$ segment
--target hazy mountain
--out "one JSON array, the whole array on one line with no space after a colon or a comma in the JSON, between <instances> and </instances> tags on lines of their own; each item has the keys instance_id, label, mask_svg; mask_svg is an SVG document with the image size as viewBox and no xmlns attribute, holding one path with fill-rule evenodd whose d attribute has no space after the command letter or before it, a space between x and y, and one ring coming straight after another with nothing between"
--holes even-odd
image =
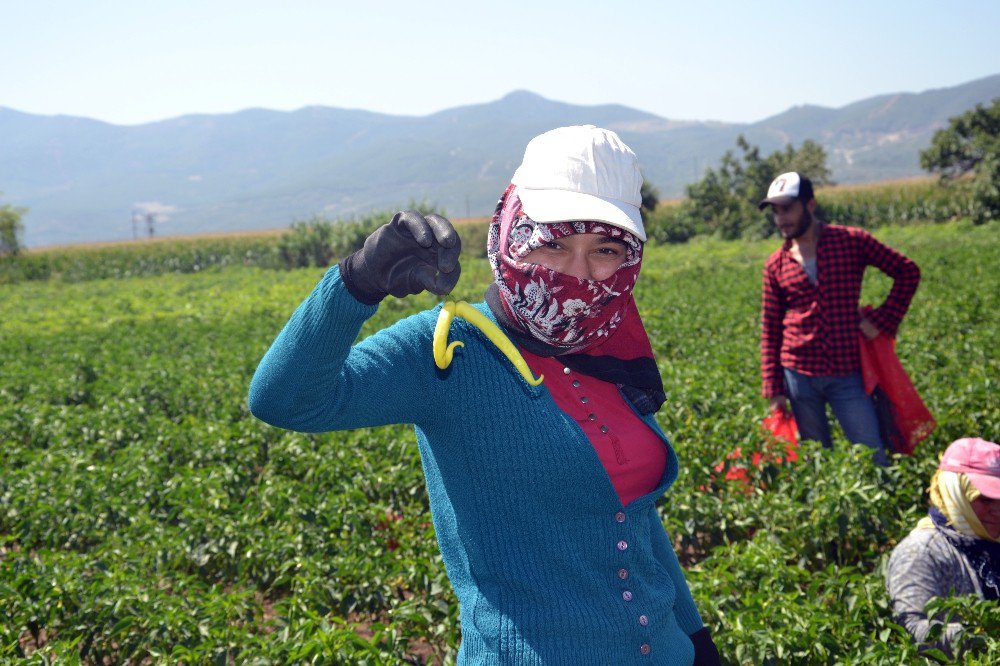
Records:
<instances>
[{"instance_id":1,"label":"hazy mountain","mask_svg":"<svg viewBox=\"0 0 1000 666\"><path fill-rule=\"evenodd\" d=\"M158 210L157 234L172 234L281 227L316 214L339 218L427 199L457 217L488 214L519 162L526 142L534 135L560 125L591 123L617 130L639 155L646 177L665 197L680 196L685 184L698 180L742 134L766 152L811 138L826 147L836 181L846 183L919 175L918 153L947 119L1000 95L1000 74L951 88L873 97L838 109L802 106L753 124L673 121L620 105L580 106L551 101L521 90L490 103L459 107L419 118L313 106L290 113L253 109L231 114L188 116L135 126L119 126L77 117L32 115L0 107L0 202L28 207L25 240L28 246L130 238L133 211Z\"/></svg>"}]
</instances>

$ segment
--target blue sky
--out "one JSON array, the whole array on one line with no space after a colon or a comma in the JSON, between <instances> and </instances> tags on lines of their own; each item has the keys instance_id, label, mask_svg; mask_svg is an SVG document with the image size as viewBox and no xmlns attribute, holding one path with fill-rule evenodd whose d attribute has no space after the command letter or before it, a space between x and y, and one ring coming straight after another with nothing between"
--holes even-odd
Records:
<instances>
[{"instance_id":1,"label":"blue sky","mask_svg":"<svg viewBox=\"0 0 1000 666\"><path fill-rule=\"evenodd\" d=\"M393 0L268 2L259 0L102 1L36 0L4 3L0 47L0 106L31 113L85 116L119 124L135 124L195 113L225 113L253 107L287 110L319 105L419 116L452 107L492 101L515 89L528 89L550 99L577 104L619 103L669 118L753 122L804 103L838 107L873 95L947 87L1000 72L1000 3L995 0L824 2L718 2L546 0L406 2Z\"/></svg>"}]
</instances>

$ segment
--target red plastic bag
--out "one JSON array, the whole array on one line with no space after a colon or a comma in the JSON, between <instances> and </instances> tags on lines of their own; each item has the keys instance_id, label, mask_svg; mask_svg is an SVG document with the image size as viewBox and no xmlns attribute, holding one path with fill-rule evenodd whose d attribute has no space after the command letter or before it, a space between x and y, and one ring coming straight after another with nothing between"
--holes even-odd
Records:
<instances>
[{"instance_id":1,"label":"red plastic bag","mask_svg":"<svg viewBox=\"0 0 1000 666\"><path fill-rule=\"evenodd\" d=\"M894 452L911 455L918 444L932 433L936 426L936 422L916 390L895 353L895 339L881 334L871 341L859 334L862 375L866 392L873 397L879 419L880 430L885 442Z\"/></svg>"},{"instance_id":2,"label":"red plastic bag","mask_svg":"<svg viewBox=\"0 0 1000 666\"><path fill-rule=\"evenodd\" d=\"M723 480L727 482L738 482L746 493L753 492L753 481L750 474L753 468L759 468L764 464L779 464L796 462L799 457L797 452L798 444L797 429L793 415L786 410L776 409L763 419L761 427L765 435L765 440L760 450L748 452L746 456L741 447L737 447L714 467L715 474L711 475L709 486L700 486L703 492L720 483L719 475L725 472Z\"/></svg>"},{"instance_id":3,"label":"red plastic bag","mask_svg":"<svg viewBox=\"0 0 1000 666\"><path fill-rule=\"evenodd\" d=\"M773 410L762 422L762 428L776 440L781 440L787 443L786 448L788 459L792 461L797 460L798 433L794 417L790 411L778 408Z\"/></svg>"},{"instance_id":4,"label":"red plastic bag","mask_svg":"<svg viewBox=\"0 0 1000 666\"><path fill-rule=\"evenodd\" d=\"M771 410L769 415L762 420L761 427L769 436L772 440L767 448L772 450L783 443L785 449L784 462L796 462L799 456L797 452L798 444L798 437L797 426L793 415L789 410L778 408ZM772 453L771 457L779 463L783 462L781 456Z\"/></svg>"}]
</instances>

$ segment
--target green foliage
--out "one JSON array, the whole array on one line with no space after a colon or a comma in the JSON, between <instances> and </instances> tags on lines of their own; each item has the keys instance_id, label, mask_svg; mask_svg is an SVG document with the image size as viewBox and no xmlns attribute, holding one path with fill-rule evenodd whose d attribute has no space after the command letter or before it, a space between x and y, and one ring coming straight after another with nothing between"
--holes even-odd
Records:
<instances>
[{"instance_id":1,"label":"green foliage","mask_svg":"<svg viewBox=\"0 0 1000 666\"><path fill-rule=\"evenodd\" d=\"M173 273L192 273L235 265L269 268L296 268L329 265L361 247L366 237L379 226L389 221L394 212L374 212L362 218L340 221L318 217L292 223L289 231L279 237L260 234L166 240L134 244L128 243L92 247L81 246L21 253L17 256L0 257L0 285L32 280L54 280L72 282ZM437 212L435 204L410 202L408 208L426 214Z\"/></svg>"},{"instance_id":2,"label":"green foliage","mask_svg":"<svg viewBox=\"0 0 1000 666\"><path fill-rule=\"evenodd\" d=\"M490 218L475 219L463 221L455 226L460 236L462 244L462 255L475 258L485 258L487 255L487 243L489 230L491 222Z\"/></svg>"},{"instance_id":3,"label":"green foliage","mask_svg":"<svg viewBox=\"0 0 1000 666\"><path fill-rule=\"evenodd\" d=\"M990 264L976 265L999 245L994 231L962 225L894 227L878 232L884 240L917 260L925 275L897 341L899 354L940 425L934 435L920 446L914 458L902 458L888 471L874 467L865 448L848 446L840 437L831 452L806 444L802 464L765 466L751 470L752 491L748 494L742 484L724 485L714 492L698 492L699 487L711 485L716 465L735 449L758 450L763 442L757 426L765 412L759 393L759 267L776 243L728 243L701 238L682 246L650 248L645 260L658 262L654 272L647 262L637 290L640 309L649 328L669 397L659 417L678 448L682 475L660 510L689 573L693 593L729 664L921 663L907 634L892 622L880 567L890 548L910 531L926 506L925 489L939 454L951 440L973 433L992 433L1000 424L1000 405L995 394L998 363L992 350L1000 343L995 327L977 318L1000 297L982 292L1000 286ZM867 277L862 302L877 302L887 294L891 281L876 273ZM983 664L1000 657L1000 647L995 642L984 651Z\"/></svg>"},{"instance_id":4,"label":"green foliage","mask_svg":"<svg viewBox=\"0 0 1000 666\"><path fill-rule=\"evenodd\" d=\"M917 223L938 222L972 218L976 209L969 182L964 179L943 185L929 177L864 185L830 186L817 189L818 215L823 219L837 223L874 229L887 225L905 225ZM704 221L693 215L687 200L660 205L651 215L646 230L653 240L663 243L678 243L706 233ZM765 215L754 211L758 221L743 231L746 236L770 234L772 225Z\"/></svg>"},{"instance_id":5,"label":"green foliage","mask_svg":"<svg viewBox=\"0 0 1000 666\"><path fill-rule=\"evenodd\" d=\"M282 236L278 245L278 253L285 268L325 267L361 248L366 238L379 227L389 222L396 211L377 211L356 219L345 221L330 220L320 217L314 217L310 220L293 222L289 232ZM419 203L412 201L405 209L414 210L424 215L435 213L445 215L435 205L424 202Z\"/></svg>"},{"instance_id":6,"label":"green foliage","mask_svg":"<svg viewBox=\"0 0 1000 666\"><path fill-rule=\"evenodd\" d=\"M358 220L339 222L318 218L292 223L290 231L283 236L279 243L279 253L285 268L315 267L326 267L335 261L361 248L365 239L376 229L391 220L393 213L375 213Z\"/></svg>"},{"instance_id":7,"label":"green foliage","mask_svg":"<svg viewBox=\"0 0 1000 666\"><path fill-rule=\"evenodd\" d=\"M970 191L973 207L971 216L974 222L981 223L1000 217L1000 98L995 98L989 106L978 105L964 114L950 119L948 127L936 132L929 148L920 153L921 166L926 170L940 173L942 180L946 183L964 174L972 172Z\"/></svg>"},{"instance_id":8,"label":"green foliage","mask_svg":"<svg viewBox=\"0 0 1000 666\"><path fill-rule=\"evenodd\" d=\"M644 178L641 185L640 192L641 198L640 213L644 226L650 214L656 207L659 201L659 193L656 188L652 185Z\"/></svg>"},{"instance_id":9,"label":"green foliage","mask_svg":"<svg viewBox=\"0 0 1000 666\"><path fill-rule=\"evenodd\" d=\"M0 259L0 285L29 281L50 280L68 283L158 275L169 273L194 273L236 265L277 268L281 265L277 252L277 238L253 234L244 236L214 237L196 239L160 240L135 244L113 244L91 247L83 246L22 252L19 256Z\"/></svg>"},{"instance_id":10,"label":"green foliage","mask_svg":"<svg viewBox=\"0 0 1000 666\"><path fill-rule=\"evenodd\" d=\"M249 416L244 400L251 374L276 333L323 273L318 267L275 272L236 263L215 270L73 283L54 280L0 286L0 625L0 662L344 664L451 663L459 646L457 607L437 551L414 433L403 426L306 436L269 427ZM866 450L838 439L833 451L805 445L800 465L767 465L752 473L753 491L722 484L707 492L715 467L738 445L749 451L761 443L758 425L767 407L758 392L759 267L775 245L696 238L684 246L649 245L636 294L669 396L657 417L677 448L682 473L659 509L678 546L696 601L728 664L909 664L923 661L903 629L893 624L880 570L891 547L910 530L926 506L924 490L939 453L954 438L1000 430L998 333L992 317L1000 306L1000 275L992 268L1000 243L994 229L961 223L887 228L878 235L919 262L925 276L897 341L900 355L940 425L916 453L886 471L871 465ZM995 604L962 598L952 604L976 636L964 663L998 663ZM386 300L361 334L366 335L439 300L425 295ZM487 262L466 255L458 297L478 299L492 276ZM874 274L865 283L865 302L884 298L890 282Z\"/></svg>"},{"instance_id":11,"label":"green foliage","mask_svg":"<svg viewBox=\"0 0 1000 666\"><path fill-rule=\"evenodd\" d=\"M817 194L820 218L830 221L869 228L876 228L888 224L901 225L930 222L942 222L972 217L975 208L966 182L944 186L932 179L922 178L912 180L846 187L836 187L821 189Z\"/></svg>"},{"instance_id":12,"label":"green foliage","mask_svg":"<svg viewBox=\"0 0 1000 666\"><path fill-rule=\"evenodd\" d=\"M762 158L758 147L750 145L741 134L737 139L737 146L742 153L739 157L731 150L724 154L717 169L708 169L701 180L686 187L687 199L673 211L673 219L666 220L666 229L657 231L657 240L669 242L686 239L687 232L710 234L726 239L767 237L773 233L773 229L757 209L757 204L765 195L770 182L780 173L795 170L805 174L818 186L830 183L825 152L819 144L807 139L798 150L790 144L783 149Z\"/></svg>"},{"instance_id":13,"label":"green foliage","mask_svg":"<svg viewBox=\"0 0 1000 666\"><path fill-rule=\"evenodd\" d=\"M702 180L687 186L685 199L672 205L658 207L649 214L646 227L649 238L662 243L685 242L697 235L711 235L726 239L758 239L772 236L775 230L768 216L757 210L757 203L765 194L770 181L781 172L795 170L808 175L817 187L818 214L821 218L855 226L874 228L887 224L901 224L969 218L979 225L1000 215L1000 102L998 98L989 108L979 107L953 120L951 127L936 134L931 148L921 154L923 168L942 172L940 184L918 180L832 188L823 147L807 139L798 150L790 145L765 157L741 135L737 140L740 156L728 150L717 169L708 169ZM972 170L972 178L957 177Z\"/></svg>"},{"instance_id":14,"label":"green foliage","mask_svg":"<svg viewBox=\"0 0 1000 666\"><path fill-rule=\"evenodd\" d=\"M933 642L938 639L943 628L947 623L956 622L962 625L963 636L960 642L962 648L956 656L961 663L974 664L991 664L996 662L988 660L988 655L1000 655L1000 605L979 603L975 597L948 597L931 600L927 606L928 615L939 618L941 624L932 627L927 641ZM946 656L936 650L932 653L936 661L947 662Z\"/></svg>"},{"instance_id":15,"label":"green foliage","mask_svg":"<svg viewBox=\"0 0 1000 666\"><path fill-rule=\"evenodd\" d=\"M689 215L689 209L681 204L682 202L672 201L668 203L661 203L649 214L645 224L648 239L661 243L683 243L699 234L698 222L693 216Z\"/></svg>"},{"instance_id":16,"label":"green foliage","mask_svg":"<svg viewBox=\"0 0 1000 666\"><path fill-rule=\"evenodd\" d=\"M19 254L21 247L20 237L24 230L21 220L28 209L7 205L0 205L0 258Z\"/></svg>"}]
</instances>

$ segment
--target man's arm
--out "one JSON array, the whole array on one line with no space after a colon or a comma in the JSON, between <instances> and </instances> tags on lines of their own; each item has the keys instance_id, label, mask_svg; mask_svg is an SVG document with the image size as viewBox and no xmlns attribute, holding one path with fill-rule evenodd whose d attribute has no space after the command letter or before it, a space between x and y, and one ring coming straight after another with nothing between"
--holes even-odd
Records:
<instances>
[{"instance_id":1,"label":"man's arm","mask_svg":"<svg viewBox=\"0 0 1000 666\"><path fill-rule=\"evenodd\" d=\"M762 390L763 396L769 399L781 397L784 393L780 354L783 336L784 305L779 284L769 266L765 266L763 277L762 292L761 342L760 346L761 358Z\"/></svg>"},{"instance_id":2,"label":"man's arm","mask_svg":"<svg viewBox=\"0 0 1000 666\"><path fill-rule=\"evenodd\" d=\"M882 333L895 337L898 327L906 313L912 298L920 282L920 270L916 263L901 253L887 246L865 232L861 235L866 263L875 266L893 279L893 285L887 298L880 306L867 315L867 319Z\"/></svg>"}]
</instances>

